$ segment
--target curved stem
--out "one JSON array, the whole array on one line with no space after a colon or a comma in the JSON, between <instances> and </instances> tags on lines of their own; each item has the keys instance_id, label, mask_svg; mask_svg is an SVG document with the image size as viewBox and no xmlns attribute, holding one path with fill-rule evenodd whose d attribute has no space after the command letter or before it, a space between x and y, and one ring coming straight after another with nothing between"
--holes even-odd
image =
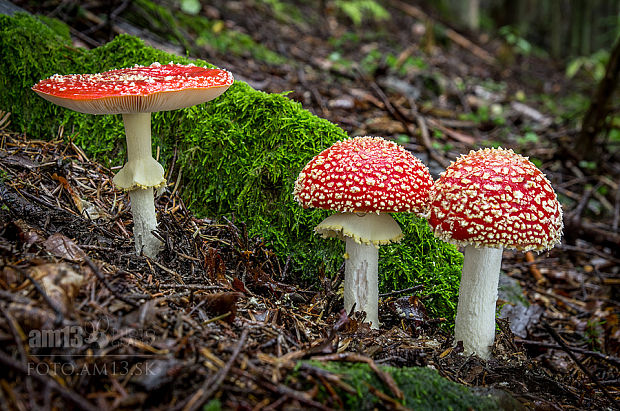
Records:
<instances>
[{"instance_id":1,"label":"curved stem","mask_svg":"<svg viewBox=\"0 0 620 411\"><path fill-rule=\"evenodd\" d=\"M361 244L357 242L352 237L345 237L347 258L345 265L344 294L344 303L345 309L348 313L355 303L356 311L366 311L366 321L372 323L371 328L379 329L378 312L378 249L375 245Z\"/></svg>"},{"instance_id":2,"label":"curved stem","mask_svg":"<svg viewBox=\"0 0 620 411\"><path fill-rule=\"evenodd\" d=\"M466 246L464 254L464 261L459 293L459 297L455 327L455 342L463 341L465 354L477 354L480 358L489 359L495 335L495 324L496 304L498 293L499 271L500 273L503 248L477 248L473 246Z\"/></svg>"}]
</instances>

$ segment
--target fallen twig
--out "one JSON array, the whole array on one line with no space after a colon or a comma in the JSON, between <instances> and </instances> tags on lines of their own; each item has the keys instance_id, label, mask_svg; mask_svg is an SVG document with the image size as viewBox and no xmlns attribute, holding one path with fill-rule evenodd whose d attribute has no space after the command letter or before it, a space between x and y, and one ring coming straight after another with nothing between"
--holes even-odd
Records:
<instances>
[{"instance_id":1,"label":"fallen twig","mask_svg":"<svg viewBox=\"0 0 620 411\"><path fill-rule=\"evenodd\" d=\"M570 349L574 352L598 358L608 362L615 366L620 366L620 358L605 354L601 352L589 350L577 347L572 347L571 345ZM541 341L537 341L529 340L525 339L515 338L515 343L530 345L546 348L559 349L563 349L560 345L552 343Z\"/></svg>"},{"instance_id":2,"label":"fallen twig","mask_svg":"<svg viewBox=\"0 0 620 411\"><path fill-rule=\"evenodd\" d=\"M218 391L223 381L226 377L244 345L248 335L248 329L244 329L236 346L233 352L224 367L211 378L207 379L196 393L188 401L183 408L184 411L194 411L203 405L205 401Z\"/></svg>"},{"instance_id":3,"label":"fallen twig","mask_svg":"<svg viewBox=\"0 0 620 411\"><path fill-rule=\"evenodd\" d=\"M33 378L46 386L51 388L59 393L62 397L71 401L81 409L89 411L97 411L99 408L93 405L85 399L76 393L63 386L49 376L35 372L31 372L28 367L21 364L0 350L0 363L17 371L25 375L29 378Z\"/></svg>"},{"instance_id":4,"label":"fallen twig","mask_svg":"<svg viewBox=\"0 0 620 411\"><path fill-rule=\"evenodd\" d=\"M383 298L407 293L414 291L417 291L423 289L424 289L425 285L419 284L421 285L418 285L403 289L389 292L381 294L379 294L379 297Z\"/></svg>"},{"instance_id":5,"label":"fallen twig","mask_svg":"<svg viewBox=\"0 0 620 411\"><path fill-rule=\"evenodd\" d=\"M571 349L558 334L546 321L542 321L542 324L545 329L551 336L559 345L579 367L590 379L597 387L603 394L608 401L613 406L617 409L620 409L620 404L612 397L604 386L600 384L598 378L591 373L575 355Z\"/></svg>"},{"instance_id":6,"label":"fallen twig","mask_svg":"<svg viewBox=\"0 0 620 411\"><path fill-rule=\"evenodd\" d=\"M96 276L109 291L119 300L128 304L134 308L138 306L137 303L129 299L124 296L113 287L101 272L97 266L87 256L83 256L84 260Z\"/></svg>"}]
</instances>

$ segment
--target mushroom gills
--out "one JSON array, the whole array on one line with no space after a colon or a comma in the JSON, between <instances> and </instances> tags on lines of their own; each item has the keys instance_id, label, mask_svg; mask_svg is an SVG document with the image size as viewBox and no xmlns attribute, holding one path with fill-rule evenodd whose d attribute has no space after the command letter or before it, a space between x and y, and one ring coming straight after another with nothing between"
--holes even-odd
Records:
<instances>
[{"instance_id":1,"label":"mushroom gills","mask_svg":"<svg viewBox=\"0 0 620 411\"><path fill-rule=\"evenodd\" d=\"M348 238L353 238L357 242L361 244L371 244L376 246L398 242L404 237L401 228L391 215L384 213L365 213L341 212L328 217L315 227L315 232L326 238L337 238L341 240Z\"/></svg>"}]
</instances>

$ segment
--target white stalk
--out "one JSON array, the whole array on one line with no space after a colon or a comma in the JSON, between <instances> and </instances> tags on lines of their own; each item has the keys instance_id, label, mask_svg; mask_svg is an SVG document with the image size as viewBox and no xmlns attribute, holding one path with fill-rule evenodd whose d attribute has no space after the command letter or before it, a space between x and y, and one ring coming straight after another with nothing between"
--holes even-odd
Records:
<instances>
[{"instance_id":1,"label":"white stalk","mask_svg":"<svg viewBox=\"0 0 620 411\"><path fill-rule=\"evenodd\" d=\"M126 131L127 151L128 161L124 168L115 176L114 181L119 187L129 190L134 227L133 229L136 252L152 258L156 256L161 247L161 242L151 232L157 228L157 222L155 210L153 187L163 183L163 168L152 158L150 119L152 113L131 113L122 115Z\"/></svg>"},{"instance_id":2,"label":"white stalk","mask_svg":"<svg viewBox=\"0 0 620 411\"><path fill-rule=\"evenodd\" d=\"M495 319L499 277L503 248L477 248L470 245L465 248L463 268L459 292L459 298L455 323L455 342L462 341L466 355L475 354L484 359L489 359L495 336Z\"/></svg>"},{"instance_id":3,"label":"white stalk","mask_svg":"<svg viewBox=\"0 0 620 411\"><path fill-rule=\"evenodd\" d=\"M345 263L344 294L344 307L348 314L355 303L355 311L366 311L366 322L371 322L371 328L375 329L379 329L378 310L378 247L372 244L362 244L350 237L345 237L347 259Z\"/></svg>"},{"instance_id":4,"label":"white stalk","mask_svg":"<svg viewBox=\"0 0 620 411\"><path fill-rule=\"evenodd\" d=\"M134 225L133 229L135 244L135 248L138 255L141 252L146 256L153 258L157 255L161 247L161 241L155 237L151 232L157 228L157 222L154 201L154 191L152 186L144 189L139 188L129 191Z\"/></svg>"},{"instance_id":5,"label":"white stalk","mask_svg":"<svg viewBox=\"0 0 620 411\"><path fill-rule=\"evenodd\" d=\"M151 113L126 113L122 115L126 133L127 149L128 163L140 160L144 158L152 158L151 135Z\"/></svg>"}]
</instances>

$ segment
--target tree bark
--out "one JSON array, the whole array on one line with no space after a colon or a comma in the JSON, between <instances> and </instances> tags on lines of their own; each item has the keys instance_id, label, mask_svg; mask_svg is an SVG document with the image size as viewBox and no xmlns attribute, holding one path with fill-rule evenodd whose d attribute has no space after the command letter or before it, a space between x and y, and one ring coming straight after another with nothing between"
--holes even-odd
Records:
<instances>
[{"instance_id":1,"label":"tree bark","mask_svg":"<svg viewBox=\"0 0 620 411\"><path fill-rule=\"evenodd\" d=\"M605 121L610 110L610 101L618 82L620 78L620 36L612 49L609 60L606 67L605 75L598 85L589 107L583 119L581 130L575 142L574 149L578 153L586 160L592 160L596 159L600 149L596 143L596 138L605 125Z\"/></svg>"}]
</instances>

